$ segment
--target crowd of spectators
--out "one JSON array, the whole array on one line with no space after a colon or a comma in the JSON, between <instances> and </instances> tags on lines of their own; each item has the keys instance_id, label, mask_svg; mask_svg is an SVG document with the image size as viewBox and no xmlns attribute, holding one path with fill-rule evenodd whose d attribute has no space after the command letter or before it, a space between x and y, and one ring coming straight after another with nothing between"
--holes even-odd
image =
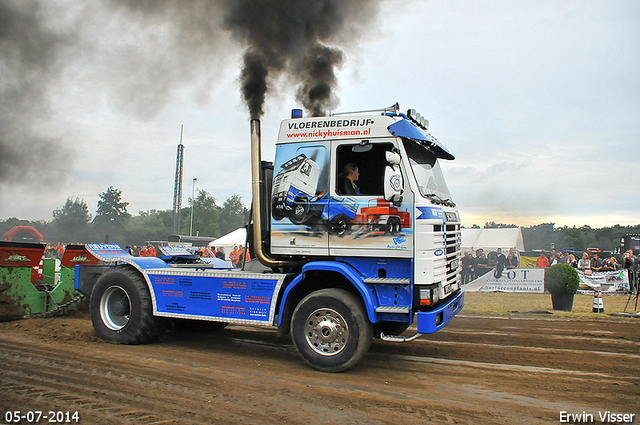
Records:
<instances>
[{"instance_id":1,"label":"crowd of spectators","mask_svg":"<svg viewBox=\"0 0 640 425\"><path fill-rule=\"evenodd\" d=\"M47 258L62 259L63 254L65 246L61 241L56 244L46 243L45 250L43 254L43 258Z\"/></svg>"},{"instance_id":2,"label":"crowd of spectators","mask_svg":"<svg viewBox=\"0 0 640 425\"><path fill-rule=\"evenodd\" d=\"M223 247L207 246L204 251L199 251L196 253L202 257L209 258L217 258L225 260L230 262L234 267L239 268L242 266L242 260L246 255L246 261L249 261L249 255L244 247L240 247L237 245L233 247L227 258Z\"/></svg>"},{"instance_id":3,"label":"crowd of spectators","mask_svg":"<svg viewBox=\"0 0 640 425\"><path fill-rule=\"evenodd\" d=\"M640 258L630 250L626 252L619 258L613 255L601 258L599 253L584 252L580 255L574 252L557 252L554 248L550 252L540 251L535 263L537 268L545 268L555 264L568 264L577 269L587 276L597 272L602 272L620 270L628 270L630 278L631 288L637 286L637 278L640 262ZM480 249L473 251L465 251L462 260L462 283L466 284L495 268L499 270L515 268L520 266L520 259L516 250L512 247L505 257L500 248L495 251L491 251L485 255L484 250Z\"/></svg>"},{"instance_id":4,"label":"crowd of spectators","mask_svg":"<svg viewBox=\"0 0 640 425\"><path fill-rule=\"evenodd\" d=\"M500 247L495 251L490 251L485 255L484 249L479 249L475 250L475 257L473 251L465 251L462 261L462 285L471 281L495 268L501 270L519 267L519 258L515 248L511 248L506 256L505 256Z\"/></svg>"},{"instance_id":5,"label":"crowd of spectators","mask_svg":"<svg viewBox=\"0 0 640 425\"><path fill-rule=\"evenodd\" d=\"M587 276L591 275L595 272L604 272L620 270L627 270L629 279L629 290L633 293L639 290L638 273L640 266L640 258L630 249L619 257L611 255L600 258L600 253L585 252L581 255L574 252L558 252L554 249L549 252L541 251L536 259L535 264L537 268L545 268L557 264L568 264ZM515 249L510 249L506 257L499 247L496 251L492 251L485 255L483 250L479 249L474 252L470 251L465 251L462 261L462 284L466 284L481 276L495 268L499 277L504 269L520 267L520 260Z\"/></svg>"},{"instance_id":6,"label":"crowd of spectators","mask_svg":"<svg viewBox=\"0 0 640 425\"><path fill-rule=\"evenodd\" d=\"M549 252L541 252L538 257L536 263L538 268L544 268L556 264L568 264L588 275L594 272L607 271L613 271L623 269L628 269L637 270L638 262L638 257L630 250L625 253L619 262L617 257L613 255L607 256L600 258L600 253L596 252L593 253L585 252L581 255L577 255L573 252L556 252L556 249ZM627 264L625 264L625 258L627 258Z\"/></svg>"}]
</instances>

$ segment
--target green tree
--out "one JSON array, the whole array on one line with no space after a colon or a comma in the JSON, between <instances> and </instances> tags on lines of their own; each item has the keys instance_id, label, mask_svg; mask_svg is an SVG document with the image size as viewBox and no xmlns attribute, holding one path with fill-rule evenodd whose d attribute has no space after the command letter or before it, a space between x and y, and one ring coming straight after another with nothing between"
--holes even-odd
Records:
<instances>
[{"instance_id":1,"label":"green tree","mask_svg":"<svg viewBox=\"0 0 640 425\"><path fill-rule=\"evenodd\" d=\"M563 233L562 244L563 247L573 247L577 251L583 251L587 248L586 243L586 239L585 234L582 229L575 226L571 228L567 228L563 229Z\"/></svg>"},{"instance_id":2,"label":"green tree","mask_svg":"<svg viewBox=\"0 0 640 425\"><path fill-rule=\"evenodd\" d=\"M121 197L122 191L110 186L107 190L99 195L100 200L98 201L96 215L94 218L93 223L101 234L105 234L105 241L114 242L123 238L124 227L131 216L127 211L128 202L122 201Z\"/></svg>"},{"instance_id":3,"label":"green tree","mask_svg":"<svg viewBox=\"0 0 640 425\"><path fill-rule=\"evenodd\" d=\"M127 245L141 245L147 241L166 241L171 231L171 227L166 226L161 215L157 212L147 213L141 213L140 215L130 218L125 225L125 237Z\"/></svg>"},{"instance_id":4,"label":"green tree","mask_svg":"<svg viewBox=\"0 0 640 425\"><path fill-rule=\"evenodd\" d=\"M237 194L233 194L225 201L219 216L219 224L222 235L229 233L243 226L248 218L249 212L245 206L243 205L241 196Z\"/></svg>"},{"instance_id":5,"label":"green tree","mask_svg":"<svg viewBox=\"0 0 640 425\"><path fill-rule=\"evenodd\" d=\"M189 198L190 207L183 216L183 224L182 228L187 230L183 234L188 235L191 228L191 207L193 210L193 235L217 237L221 235L220 229L218 221L220 208L216 203L215 198L205 190L199 189L195 199Z\"/></svg>"},{"instance_id":6,"label":"green tree","mask_svg":"<svg viewBox=\"0 0 640 425\"><path fill-rule=\"evenodd\" d=\"M86 202L76 197L74 201L70 196L61 208L57 208L53 212L53 220L51 224L52 237L58 241L71 242L76 242L85 241L90 235L90 228L91 216Z\"/></svg>"}]
</instances>

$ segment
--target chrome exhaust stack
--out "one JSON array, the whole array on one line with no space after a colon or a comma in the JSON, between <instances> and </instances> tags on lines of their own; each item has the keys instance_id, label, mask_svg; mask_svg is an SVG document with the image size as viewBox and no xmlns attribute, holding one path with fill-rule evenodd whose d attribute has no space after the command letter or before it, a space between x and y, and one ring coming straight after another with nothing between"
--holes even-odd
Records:
<instances>
[{"instance_id":1,"label":"chrome exhaust stack","mask_svg":"<svg viewBox=\"0 0 640 425\"><path fill-rule=\"evenodd\" d=\"M252 209L253 231L253 239L252 243L255 256L264 266L274 268L293 267L300 266L300 262L281 260L276 259L270 256L264 249L263 232L263 228L264 220L270 219L270 217L263 217L262 208L263 203L271 201L262 199L262 188L265 183L262 179L261 160L261 123L259 119L251 119L251 158L252 180Z\"/></svg>"}]
</instances>

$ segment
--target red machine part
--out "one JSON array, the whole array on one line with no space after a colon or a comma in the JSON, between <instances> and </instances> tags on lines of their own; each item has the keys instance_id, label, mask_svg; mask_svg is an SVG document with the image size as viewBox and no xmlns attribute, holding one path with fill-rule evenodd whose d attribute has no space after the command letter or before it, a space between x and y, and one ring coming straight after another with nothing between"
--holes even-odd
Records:
<instances>
[{"instance_id":1,"label":"red machine part","mask_svg":"<svg viewBox=\"0 0 640 425\"><path fill-rule=\"evenodd\" d=\"M31 267L31 281L34 285L37 279L42 279L42 273L41 262L45 248L45 244L39 244L16 242L0 241L0 267Z\"/></svg>"},{"instance_id":2,"label":"red machine part","mask_svg":"<svg viewBox=\"0 0 640 425\"><path fill-rule=\"evenodd\" d=\"M410 213L405 211L399 211L392 203L387 201L382 198L378 198L376 201L376 206L364 207L360 209L360 214L358 214L352 222L356 224L364 224L374 227L380 223L382 217L399 217L402 228L411 228L411 220ZM383 232L382 228L377 230Z\"/></svg>"},{"instance_id":3,"label":"red machine part","mask_svg":"<svg viewBox=\"0 0 640 425\"><path fill-rule=\"evenodd\" d=\"M73 267L77 264L84 265L95 265L98 263L98 259L89 252L84 245L66 245L64 253L61 262L61 267Z\"/></svg>"}]
</instances>

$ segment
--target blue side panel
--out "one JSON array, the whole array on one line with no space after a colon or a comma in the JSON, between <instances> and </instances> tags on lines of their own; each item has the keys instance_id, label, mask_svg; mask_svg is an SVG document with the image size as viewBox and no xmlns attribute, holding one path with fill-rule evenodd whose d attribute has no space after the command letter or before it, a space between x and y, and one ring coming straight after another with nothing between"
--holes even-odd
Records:
<instances>
[{"instance_id":1,"label":"blue side panel","mask_svg":"<svg viewBox=\"0 0 640 425\"><path fill-rule=\"evenodd\" d=\"M126 263L136 265L139 267L137 268L144 270L148 269L171 268L166 262L159 258L155 257L135 257L131 256L127 260L123 259Z\"/></svg>"},{"instance_id":2,"label":"blue side panel","mask_svg":"<svg viewBox=\"0 0 640 425\"><path fill-rule=\"evenodd\" d=\"M442 328L457 314L461 311L464 305L464 292L459 291L457 295L453 296L449 301L436 309L428 312L417 312L417 331L420 333L434 333Z\"/></svg>"},{"instance_id":3,"label":"blue side panel","mask_svg":"<svg viewBox=\"0 0 640 425\"><path fill-rule=\"evenodd\" d=\"M411 285L374 284L369 284L375 293L377 300L379 306L412 306L412 289Z\"/></svg>"},{"instance_id":4,"label":"blue side panel","mask_svg":"<svg viewBox=\"0 0 640 425\"><path fill-rule=\"evenodd\" d=\"M273 312L272 304L274 292L281 281L278 277L262 277L258 275L245 277L231 276L212 276L161 274L155 274L151 272L148 276L153 289L157 314L178 317L198 316L235 319L235 321L257 322L267 322L271 324Z\"/></svg>"},{"instance_id":5,"label":"blue side panel","mask_svg":"<svg viewBox=\"0 0 640 425\"><path fill-rule=\"evenodd\" d=\"M77 263L74 267L74 288L77 290L79 290L80 286L80 265L78 264Z\"/></svg>"},{"instance_id":6,"label":"blue side panel","mask_svg":"<svg viewBox=\"0 0 640 425\"><path fill-rule=\"evenodd\" d=\"M370 258L348 257L338 257L337 261L343 262L349 264L365 277L407 278L412 278L413 274L413 268L412 259L394 258Z\"/></svg>"}]
</instances>

